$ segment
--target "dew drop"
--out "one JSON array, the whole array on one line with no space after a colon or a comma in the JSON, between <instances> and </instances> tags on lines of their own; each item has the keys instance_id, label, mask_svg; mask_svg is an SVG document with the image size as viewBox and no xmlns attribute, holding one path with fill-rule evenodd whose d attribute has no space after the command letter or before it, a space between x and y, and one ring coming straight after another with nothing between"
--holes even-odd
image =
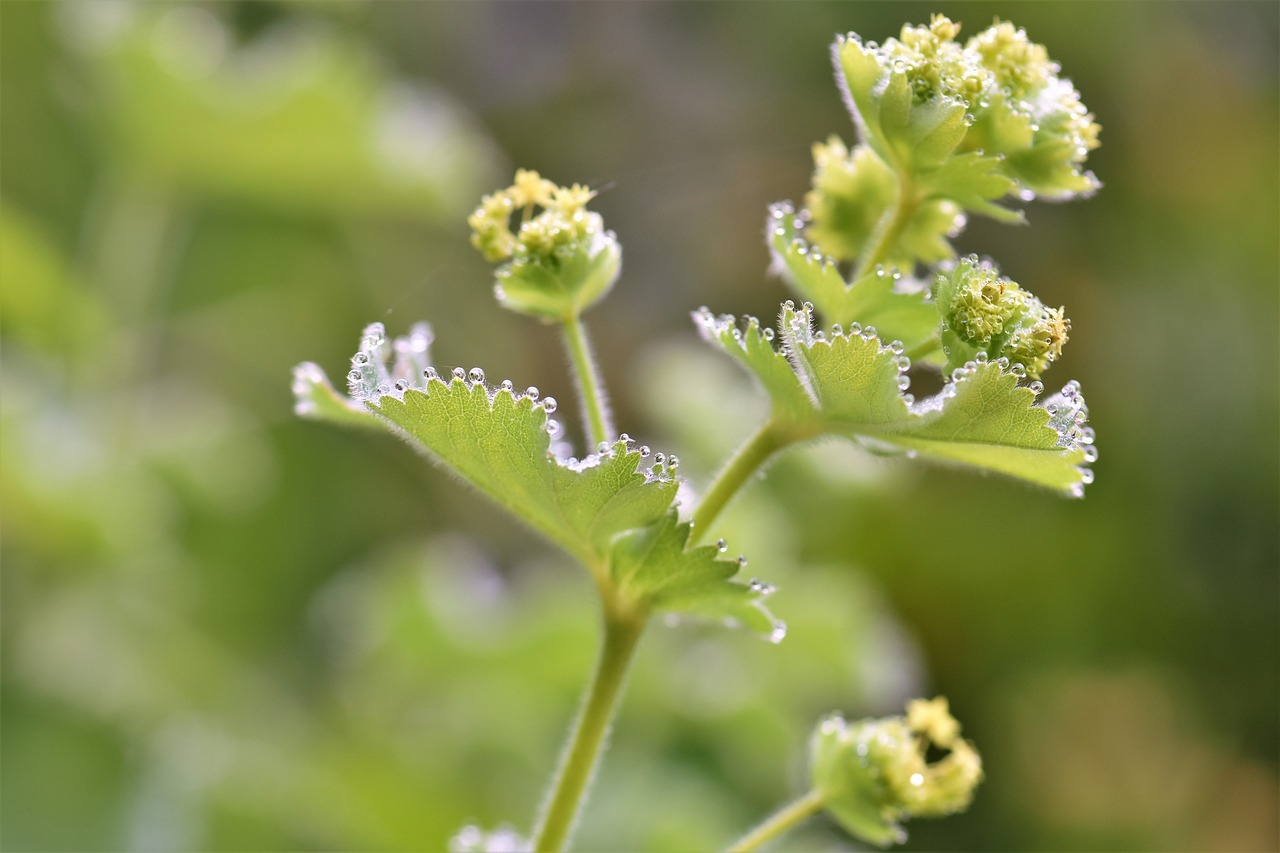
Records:
<instances>
[{"instance_id":1,"label":"dew drop","mask_svg":"<svg viewBox=\"0 0 1280 853\"><path fill-rule=\"evenodd\" d=\"M1083 448L1083 457L1086 463L1092 464L1097 461L1099 453L1095 445L1087 444Z\"/></svg>"},{"instance_id":2,"label":"dew drop","mask_svg":"<svg viewBox=\"0 0 1280 853\"><path fill-rule=\"evenodd\" d=\"M737 563L740 569L746 567L748 563L748 558L744 555L739 555L737 559ZM764 592L767 585L760 584L757 580L753 585L758 587L757 591Z\"/></svg>"},{"instance_id":3,"label":"dew drop","mask_svg":"<svg viewBox=\"0 0 1280 853\"><path fill-rule=\"evenodd\" d=\"M1021 363L1016 363L1010 368L1010 372L1016 377L1020 378L1026 376L1026 371L1025 366Z\"/></svg>"},{"instance_id":4,"label":"dew drop","mask_svg":"<svg viewBox=\"0 0 1280 853\"><path fill-rule=\"evenodd\" d=\"M347 377L350 382L358 382L362 379L362 374L357 370L352 369L348 374Z\"/></svg>"},{"instance_id":5,"label":"dew drop","mask_svg":"<svg viewBox=\"0 0 1280 853\"><path fill-rule=\"evenodd\" d=\"M654 464L657 466L664 466L666 462L666 458L664 453L659 452L654 455Z\"/></svg>"},{"instance_id":6,"label":"dew drop","mask_svg":"<svg viewBox=\"0 0 1280 853\"><path fill-rule=\"evenodd\" d=\"M911 380L908 374L900 374L897 378L897 385L900 391L906 391L910 386Z\"/></svg>"},{"instance_id":7,"label":"dew drop","mask_svg":"<svg viewBox=\"0 0 1280 853\"><path fill-rule=\"evenodd\" d=\"M452 376L456 379L461 380L465 380L466 376L466 372L463 368L459 367L455 367L452 371Z\"/></svg>"},{"instance_id":8,"label":"dew drop","mask_svg":"<svg viewBox=\"0 0 1280 853\"><path fill-rule=\"evenodd\" d=\"M1088 485L1094 482L1094 474L1092 470L1088 468L1082 468L1080 469L1081 484Z\"/></svg>"},{"instance_id":9,"label":"dew drop","mask_svg":"<svg viewBox=\"0 0 1280 853\"><path fill-rule=\"evenodd\" d=\"M469 373L469 378L471 382L479 384L484 382L485 378L485 373L480 367L473 367Z\"/></svg>"},{"instance_id":10,"label":"dew drop","mask_svg":"<svg viewBox=\"0 0 1280 853\"><path fill-rule=\"evenodd\" d=\"M719 538L716 543L717 550L722 553L727 550L727 541L723 538Z\"/></svg>"},{"instance_id":11,"label":"dew drop","mask_svg":"<svg viewBox=\"0 0 1280 853\"><path fill-rule=\"evenodd\" d=\"M900 340L893 340L889 346L890 350L896 355L902 355L905 351L905 344Z\"/></svg>"},{"instance_id":12,"label":"dew drop","mask_svg":"<svg viewBox=\"0 0 1280 853\"><path fill-rule=\"evenodd\" d=\"M861 335L862 331L862 328L860 324L856 322L850 324L849 329L849 335L854 336Z\"/></svg>"},{"instance_id":13,"label":"dew drop","mask_svg":"<svg viewBox=\"0 0 1280 853\"><path fill-rule=\"evenodd\" d=\"M642 458L647 458L650 454L651 451L648 445L641 445L638 450Z\"/></svg>"},{"instance_id":14,"label":"dew drop","mask_svg":"<svg viewBox=\"0 0 1280 853\"><path fill-rule=\"evenodd\" d=\"M542 406L545 411L549 415L555 412L557 408L557 401L553 396L549 396L542 401Z\"/></svg>"},{"instance_id":15,"label":"dew drop","mask_svg":"<svg viewBox=\"0 0 1280 853\"><path fill-rule=\"evenodd\" d=\"M553 438L557 437L562 433L562 425L556 419L548 419L546 426L548 434Z\"/></svg>"},{"instance_id":16,"label":"dew drop","mask_svg":"<svg viewBox=\"0 0 1280 853\"><path fill-rule=\"evenodd\" d=\"M833 337L839 337L843 335L843 329L841 324L833 324L832 331Z\"/></svg>"},{"instance_id":17,"label":"dew drop","mask_svg":"<svg viewBox=\"0 0 1280 853\"><path fill-rule=\"evenodd\" d=\"M610 444L605 441L601 441L597 446L596 450L597 454L602 455L607 454L610 449Z\"/></svg>"},{"instance_id":18,"label":"dew drop","mask_svg":"<svg viewBox=\"0 0 1280 853\"><path fill-rule=\"evenodd\" d=\"M528 386L523 394L533 401L537 401L539 394L539 389L535 386Z\"/></svg>"},{"instance_id":19,"label":"dew drop","mask_svg":"<svg viewBox=\"0 0 1280 853\"><path fill-rule=\"evenodd\" d=\"M1044 386L1041 381L1036 380L1029 383L1027 387L1035 394L1038 395L1043 392Z\"/></svg>"},{"instance_id":20,"label":"dew drop","mask_svg":"<svg viewBox=\"0 0 1280 853\"><path fill-rule=\"evenodd\" d=\"M975 356L975 362L978 364L984 364L988 363L989 358L988 353L984 352L978 352Z\"/></svg>"},{"instance_id":21,"label":"dew drop","mask_svg":"<svg viewBox=\"0 0 1280 853\"><path fill-rule=\"evenodd\" d=\"M428 381L433 380L439 380L439 374L435 367L427 367L423 373L424 376Z\"/></svg>"},{"instance_id":22,"label":"dew drop","mask_svg":"<svg viewBox=\"0 0 1280 853\"><path fill-rule=\"evenodd\" d=\"M508 379L504 379L501 384L501 389L510 392L512 392L514 388L512 381Z\"/></svg>"},{"instance_id":23,"label":"dew drop","mask_svg":"<svg viewBox=\"0 0 1280 853\"><path fill-rule=\"evenodd\" d=\"M761 333L765 341L772 341L775 336L774 330L770 326L763 329Z\"/></svg>"}]
</instances>

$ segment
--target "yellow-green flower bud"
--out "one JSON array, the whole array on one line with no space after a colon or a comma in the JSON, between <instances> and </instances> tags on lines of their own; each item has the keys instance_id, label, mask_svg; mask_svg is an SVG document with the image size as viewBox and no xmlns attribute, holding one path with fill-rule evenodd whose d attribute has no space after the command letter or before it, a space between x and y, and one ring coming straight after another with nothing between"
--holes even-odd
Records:
<instances>
[{"instance_id":1,"label":"yellow-green flower bud","mask_svg":"<svg viewBox=\"0 0 1280 853\"><path fill-rule=\"evenodd\" d=\"M949 370L960 367L982 355L991 359L1007 358L1010 365L1022 363L1027 378L1036 380L1061 353L1071 327L1063 308L1051 309L1010 279L1001 276L993 264L971 256L958 261L950 271L941 273L934 283L934 295L941 321L940 339Z\"/></svg>"},{"instance_id":2,"label":"yellow-green flower bud","mask_svg":"<svg viewBox=\"0 0 1280 853\"><path fill-rule=\"evenodd\" d=\"M1007 22L999 22L970 39L964 50L979 55L981 64L993 75L994 86L972 111L975 120L960 148L1003 155L1003 171L1022 186L1024 198L1032 195L1059 199L1096 190L1100 182L1082 167L1089 151L1097 147L1100 128L1080 100L1080 96L1069 80L1059 77L1060 67L1049 58L1045 47L1030 40L1025 31Z\"/></svg>"},{"instance_id":3,"label":"yellow-green flower bud","mask_svg":"<svg viewBox=\"0 0 1280 853\"><path fill-rule=\"evenodd\" d=\"M1059 358L1070 331L1070 320L1064 317L1064 308L1048 308L1035 299L1029 323L1015 330L1000 352L1014 363L1022 363L1029 378L1038 379L1051 363Z\"/></svg>"},{"instance_id":4,"label":"yellow-green flower bud","mask_svg":"<svg viewBox=\"0 0 1280 853\"><path fill-rule=\"evenodd\" d=\"M585 207L596 193L581 185L557 186L534 171L520 169L510 187L484 197L479 208L469 217L473 244L491 262L507 261L496 271L498 300L507 308L554 322L578 315L607 292L615 282L620 269L621 249L614 235L605 229L600 216ZM511 232L511 216L519 214L522 220L515 233Z\"/></svg>"},{"instance_id":5,"label":"yellow-green flower bud","mask_svg":"<svg viewBox=\"0 0 1280 853\"><path fill-rule=\"evenodd\" d=\"M832 716L820 723L811 740L811 771L813 788L821 797L828 813L854 836L883 847L907 838L899 823L913 816L941 816L966 809L982 776L981 759L972 744L958 737L959 724L950 714L944 697L929 701L918 700L909 704L907 716L847 722L840 716ZM925 759L930 746L949 751L943 758L931 763Z\"/></svg>"}]
</instances>

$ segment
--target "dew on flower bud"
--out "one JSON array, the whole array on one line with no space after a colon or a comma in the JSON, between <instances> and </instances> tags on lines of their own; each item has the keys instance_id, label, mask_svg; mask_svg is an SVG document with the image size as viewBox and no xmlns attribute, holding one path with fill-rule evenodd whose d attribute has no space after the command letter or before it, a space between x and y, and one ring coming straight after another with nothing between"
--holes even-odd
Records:
<instances>
[{"instance_id":1,"label":"dew on flower bud","mask_svg":"<svg viewBox=\"0 0 1280 853\"><path fill-rule=\"evenodd\" d=\"M557 408L557 400L551 396L547 396L542 403L542 407L546 412L549 415L555 412Z\"/></svg>"}]
</instances>

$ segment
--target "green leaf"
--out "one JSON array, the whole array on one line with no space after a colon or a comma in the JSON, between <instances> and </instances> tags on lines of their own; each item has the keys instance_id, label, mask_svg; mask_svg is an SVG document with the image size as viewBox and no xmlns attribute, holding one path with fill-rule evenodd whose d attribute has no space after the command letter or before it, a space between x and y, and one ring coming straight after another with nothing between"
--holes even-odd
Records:
<instances>
[{"instance_id":1,"label":"green leaf","mask_svg":"<svg viewBox=\"0 0 1280 853\"><path fill-rule=\"evenodd\" d=\"M1035 399L1041 384L1018 385L1026 371L1004 360L972 362L954 371L942 392L917 403L906 391L910 364L896 346L885 346L871 328L827 333L813 330L812 308L785 303L780 322L785 355L774 348L753 319L742 332L732 315L715 317L705 310L695 315L704 338L737 359L758 378L773 400L773 416L793 442L826 434L845 436L873 449L904 451L938 461L999 473L1079 497L1093 475L1085 466L1096 458L1091 430L1084 429L1088 410L1075 382L1038 406Z\"/></svg>"},{"instance_id":2,"label":"green leaf","mask_svg":"<svg viewBox=\"0 0 1280 853\"><path fill-rule=\"evenodd\" d=\"M353 408L361 405L382 425L391 427L417 449L457 475L589 566L602 565L612 539L621 532L655 523L670 509L677 489L676 466L655 463L647 473L638 470L643 455L622 437L603 452L579 460L562 458L551 453L551 437L560 427L547 417L557 406L553 397L538 399L536 388L520 393L507 381L499 389L486 385L482 372L457 369L446 379L425 365L431 333L423 324L409 336L388 343L380 323L366 329L361 349L353 358L348 380L352 399L342 402L315 367L299 367L296 388L304 414L347 423L365 423Z\"/></svg>"},{"instance_id":3,"label":"green leaf","mask_svg":"<svg viewBox=\"0 0 1280 853\"><path fill-rule=\"evenodd\" d=\"M976 150L949 157L936 168L920 176L918 183L930 198L950 200L971 212L987 216L1006 223L1025 223L1023 211L1010 209L994 203L1017 189L1017 184L1003 172L1004 164L1002 157L986 156Z\"/></svg>"},{"instance_id":4,"label":"green leaf","mask_svg":"<svg viewBox=\"0 0 1280 853\"><path fill-rule=\"evenodd\" d=\"M855 323L875 327L883 339L902 341L905 347L913 350L929 342L938 331L939 321L936 309L923 291L909 292L895 289L896 277L881 270L872 271L853 283L846 282L836 265L808 244L800 230L799 218L787 203L771 205L768 227L769 243L775 267L782 271L786 279L803 298L813 302L828 322L848 326Z\"/></svg>"},{"instance_id":5,"label":"green leaf","mask_svg":"<svg viewBox=\"0 0 1280 853\"><path fill-rule=\"evenodd\" d=\"M744 557L736 561L719 559L720 548L714 546L688 547L691 525L680 522L672 511L655 525L623 534L614 543L609 560L609 571L620 592L630 600L642 602L653 610L711 621L724 622L768 635L774 643L785 637L785 625L773 617L763 604L763 599L773 591L772 587L753 580L746 584L733 578L745 563Z\"/></svg>"},{"instance_id":6,"label":"green leaf","mask_svg":"<svg viewBox=\"0 0 1280 853\"><path fill-rule=\"evenodd\" d=\"M816 409L815 401L785 356L776 350L772 342L775 336L772 328L762 326L756 317L747 317L745 330L739 329L737 318L732 315L714 315L704 306L693 314L695 324L703 338L741 363L759 382L772 402L775 415L791 421L802 422L811 420Z\"/></svg>"},{"instance_id":7,"label":"green leaf","mask_svg":"<svg viewBox=\"0 0 1280 853\"><path fill-rule=\"evenodd\" d=\"M1035 406L1036 392L1031 388L1018 385L1018 377L1006 369L1007 359L960 368L942 393L914 408L912 418L900 429L893 428L877 437L942 462L957 463L999 473L1079 497L1093 474L1083 466L1097 456L1087 448L1092 442L1091 433L1083 429L1087 408L1074 383L1069 383L1060 394Z\"/></svg>"},{"instance_id":8,"label":"green leaf","mask_svg":"<svg viewBox=\"0 0 1280 853\"><path fill-rule=\"evenodd\" d=\"M305 362L294 368L294 380L292 388L295 396L295 413L302 417L359 427L381 429L381 424L377 418L363 406L342 395L337 391L319 366L311 362Z\"/></svg>"}]
</instances>

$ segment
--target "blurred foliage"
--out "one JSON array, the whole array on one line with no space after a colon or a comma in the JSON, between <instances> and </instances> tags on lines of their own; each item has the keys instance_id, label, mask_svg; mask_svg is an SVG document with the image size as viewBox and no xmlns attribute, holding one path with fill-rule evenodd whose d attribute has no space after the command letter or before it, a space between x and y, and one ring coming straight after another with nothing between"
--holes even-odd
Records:
<instances>
[{"instance_id":1,"label":"blurred foliage","mask_svg":"<svg viewBox=\"0 0 1280 853\"><path fill-rule=\"evenodd\" d=\"M782 646L685 627L648 635L580 839L581 848L708 849L724 843L803 785L804 737L820 715L891 713L909 696L944 692L983 754L987 778L968 814L913 828L909 849L1270 849L1277 840L1280 444L1277 6L1263 3L989 4L642 4L0 3L0 443L3 520L0 844L5 850L437 849L464 821L530 823L590 663L596 633L588 583L532 537L390 440L361 438L292 417L288 368L307 356L339 369L359 328L378 319L398 334L423 317L446 329L437 357L571 398L555 337L493 306L489 273L467 244L466 214L507 169L497 151L556 180L609 187L595 202L627 248L618 290L589 316L624 430L680 454L683 473L699 484L762 410L748 382L694 338L689 309L772 315L783 293L760 237L767 204L806 192L812 142L849 131L825 54L836 31L881 38L938 10L974 28L1007 14L1050 47L1104 127L1090 164L1106 187L1085 205L1030 205L1031 233L974 220L956 248L985 254L1075 320L1074 344L1051 376L1085 384L1102 454L1088 499L1075 503L953 471L916 472L833 445L789 457L725 516L732 545L781 588L771 605L791 626ZM848 844L821 821L788 841L792 850ZM730 400L706 400L709 387L739 387ZM708 414L727 405L743 412L729 424Z\"/></svg>"}]
</instances>

